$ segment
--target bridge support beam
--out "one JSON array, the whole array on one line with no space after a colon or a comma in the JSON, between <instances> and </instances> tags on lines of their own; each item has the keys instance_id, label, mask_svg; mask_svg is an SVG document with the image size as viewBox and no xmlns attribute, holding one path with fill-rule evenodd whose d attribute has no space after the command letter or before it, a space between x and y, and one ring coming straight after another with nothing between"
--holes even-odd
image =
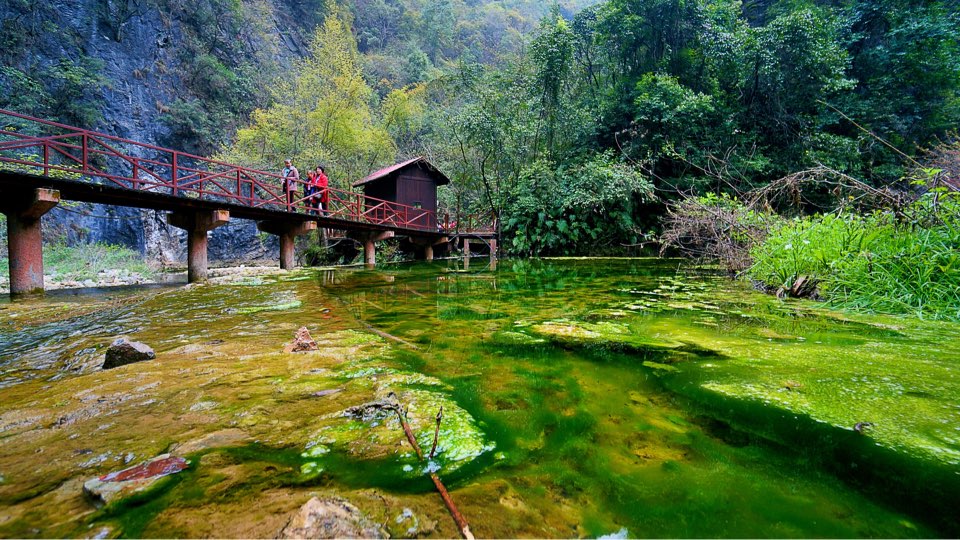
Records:
<instances>
[{"instance_id":1,"label":"bridge support beam","mask_svg":"<svg viewBox=\"0 0 960 540\"><path fill-rule=\"evenodd\" d=\"M43 188L4 194L5 201L0 206L0 211L7 216L9 276L10 280L10 296L16 296L35 294L42 294L44 290L42 234L41 217L60 202L59 191Z\"/></svg>"},{"instance_id":2,"label":"bridge support beam","mask_svg":"<svg viewBox=\"0 0 960 540\"><path fill-rule=\"evenodd\" d=\"M351 232L350 237L363 244L364 250L364 257L365 265L372 268L376 263L376 242L392 238L395 236L394 231L360 231L360 232Z\"/></svg>"},{"instance_id":3,"label":"bridge support beam","mask_svg":"<svg viewBox=\"0 0 960 540\"><path fill-rule=\"evenodd\" d=\"M415 237L411 237L409 241L419 248L424 260L431 261L434 259L434 246L449 243L449 238L445 237L435 238Z\"/></svg>"},{"instance_id":4,"label":"bridge support beam","mask_svg":"<svg viewBox=\"0 0 960 540\"><path fill-rule=\"evenodd\" d=\"M229 210L214 210L212 211L196 211L176 212L167 215L167 223L172 226L186 231L188 242L188 283L194 283L206 281L208 273L208 232L229 222Z\"/></svg>"},{"instance_id":5,"label":"bridge support beam","mask_svg":"<svg viewBox=\"0 0 960 540\"><path fill-rule=\"evenodd\" d=\"M295 248L296 237L307 234L317 229L317 222L311 221L284 222L278 221L262 221L257 224L259 231L278 236L280 241L280 268L286 270L291 270L296 267Z\"/></svg>"}]
</instances>

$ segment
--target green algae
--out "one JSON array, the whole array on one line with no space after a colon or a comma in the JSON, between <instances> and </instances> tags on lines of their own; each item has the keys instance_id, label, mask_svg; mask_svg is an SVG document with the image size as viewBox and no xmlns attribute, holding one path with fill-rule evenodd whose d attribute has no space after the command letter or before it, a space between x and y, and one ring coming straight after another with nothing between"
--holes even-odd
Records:
<instances>
[{"instance_id":1,"label":"green algae","mask_svg":"<svg viewBox=\"0 0 960 540\"><path fill-rule=\"evenodd\" d=\"M109 372L59 370L61 358L5 389L0 411L2 496L12 520L0 523L1 535L77 536L108 523L125 536L274 536L292 511L315 491L345 496L389 524L409 506L432 537L457 534L393 413L363 422L342 416L345 409L396 394L420 445L429 452L438 406L444 409L436 467L478 536L599 536L627 529L630 536L918 537L951 535L959 528L945 507L955 493L935 479L958 473L949 452L955 447L957 327L824 311L807 303L775 300L710 275L691 274L672 261L577 261L502 261L498 273L445 274L439 266L423 265L389 273L341 271L336 279L288 281L266 277L261 287L213 286L170 291L114 308L102 303L30 316L21 309L24 346L48 316L52 337L33 338L53 351L55 318L70 322L63 332L82 331L71 350L95 349L116 330L132 328L158 351L161 362ZM113 514L91 514L88 504L69 490L70 480L121 468L118 460L80 467L99 454L150 456L209 432L240 428L256 443L210 450L191 457L198 464L165 490ZM299 326L307 325L322 350L303 354L279 353ZM421 346L416 352L365 331L360 321ZM284 311L230 312L295 299L303 303ZM852 430L860 420L875 424L861 434ZM58 459L38 462L37 447ZM100 321L117 314L110 330ZM321 306L338 306L323 319Z\"/></svg>"},{"instance_id":2,"label":"green algae","mask_svg":"<svg viewBox=\"0 0 960 540\"><path fill-rule=\"evenodd\" d=\"M296 309L302 307L302 302L298 300L287 302L277 304L237 308L231 312L244 315L273 311L284 311Z\"/></svg>"}]
</instances>

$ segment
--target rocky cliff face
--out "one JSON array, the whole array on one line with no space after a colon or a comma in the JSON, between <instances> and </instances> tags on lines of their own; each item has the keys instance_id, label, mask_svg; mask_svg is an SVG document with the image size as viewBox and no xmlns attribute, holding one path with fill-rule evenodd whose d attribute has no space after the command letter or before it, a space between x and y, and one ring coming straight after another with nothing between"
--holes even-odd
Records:
<instances>
[{"instance_id":1,"label":"rocky cliff face","mask_svg":"<svg viewBox=\"0 0 960 540\"><path fill-rule=\"evenodd\" d=\"M299 0L192 0L11 0L0 3L0 91L0 107L96 129L113 135L194 152L209 153L225 142L253 107L264 103L268 81L306 51L305 38L322 15L318 2ZM124 245L140 250L148 260L160 264L185 260L185 238L181 231L168 227L158 211L76 204L51 212L47 228L68 241L98 241ZM276 256L276 241L260 241L254 223L236 220L213 232L210 255L213 260L238 260Z\"/></svg>"}]
</instances>

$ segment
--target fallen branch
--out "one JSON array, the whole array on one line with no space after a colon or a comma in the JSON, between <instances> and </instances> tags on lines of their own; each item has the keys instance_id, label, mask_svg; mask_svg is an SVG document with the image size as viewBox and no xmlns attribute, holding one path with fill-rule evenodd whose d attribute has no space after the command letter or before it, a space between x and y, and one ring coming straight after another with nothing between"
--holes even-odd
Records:
<instances>
[{"instance_id":1,"label":"fallen branch","mask_svg":"<svg viewBox=\"0 0 960 540\"><path fill-rule=\"evenodd\" d=\"M410 428L403 415L403 408L399 404L396 408L397 415L406 436L416 452L419 460L423 461L423 454Z\"/></svg>"},{"instance_id":2,"label":"fallen branch","mask_svg":"<svg viewBox=\"0 0 960 540\"><path fill-rule=\"evenodd\" d=\"M441 423L443 415L443 410L442 404L436 416L436 425L433 443L430 453L429 458L431 461L434 457L438 442L439 430Z\"/></svg>"},{"instance_id":3,"label":"fallen branch","mask_svg":"<svg viewBox=\"0 0 960 540\"><path fill-rule=\"evenodd\" d=\"M430 477L458 527L461 533L466 540L476 540L473 535L466 520L460 512L440 479L436 473L431 472ZM423 461L423 454L411 430L404 417L402 405L397 400L395 409L405 434L408 440L415 450L420 461ZM436 448L440 422L442 418L442 406L437 415L437 428L435 432L434 444L431 450L430 458L432 459ZM396 395L390 395L395 399Z\"/></svg>"},{"instance_id":4,"label":"fallen branch","mask_svg":"<svg viewBox=\"0 0 960 540\"><path fill-rule=\"evenodd\" d=\"M381 330L377 329L368 323L361 320L360 323L366 328L370 331L384 338L392 340L407 346L415 350L420 350L419 347L401 338L392 335Z\"/></svg>"},{"instance_id":5,"label":"fallen branch","mask_svg":"<svg viewBox=\"0 0 960 540\"><path fill-rule=\"evenodd\" d=\"M451 497L437 475L431 472L430 476L440 494L450 513L460 530L465 539L472 540L475 538L471 532L468 524L464 517L460 513Z\"/></svg>"}]
</instances>

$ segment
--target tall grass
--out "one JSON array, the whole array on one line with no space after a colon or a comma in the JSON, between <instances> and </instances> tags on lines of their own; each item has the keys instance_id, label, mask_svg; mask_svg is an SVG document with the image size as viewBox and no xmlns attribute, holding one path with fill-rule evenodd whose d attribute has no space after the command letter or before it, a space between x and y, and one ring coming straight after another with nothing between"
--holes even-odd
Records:
<instances>
[{"instance_id":1,"label":"tall grass","mask_svg":"<svg viewBox=\"0 0 960 540\"><path fill-rule=\"evenodd\" d=\"M765 241L750 250L755 264L747 271L750 277L771 286L788 288L799 276L806 276L818 282L820 295L834 306L900 314L912 314L923 318L960 320L960 194L932 193L918 201L902 216L880 213L864 216L850 215L846 216L824 215L792 220L772 231Z\"/></svg>"},{"instance_id":2,"label":"tall grass","mask_svg":"<svg viewBox=\"0 0 960 540\"><path fill-rule=\"evenodd\" d=\"M82 281L90 279L96 280L99 273L111 270L117 270L149 276L154 273L140 254L125 247L100 243L71 246L58 243L44 246L44 272L59 281ZM9 268L9 262L4 253L0 260L0 275L6 276Z\"/></svg>"}]
</instances>

